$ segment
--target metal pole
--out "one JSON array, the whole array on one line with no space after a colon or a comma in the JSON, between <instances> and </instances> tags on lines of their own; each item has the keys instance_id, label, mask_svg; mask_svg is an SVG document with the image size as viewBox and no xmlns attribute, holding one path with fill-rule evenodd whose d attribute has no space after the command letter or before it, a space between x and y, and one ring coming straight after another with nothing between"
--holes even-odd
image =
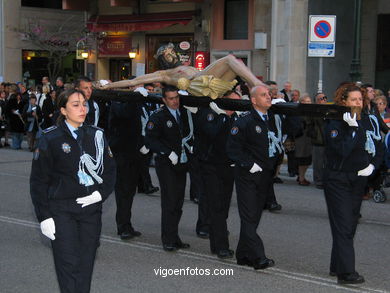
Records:
<instances>
[{"instance_id":1,"label":"metal pole","mask_svg":"<svg viewBox=\"0 0 390 293\"><path fill-rule=\"evenodd\" d=\"M319 57L319 75L318 86L317 93L322 93L323 91L323 58L321 57Z\"/></svg>"},{"instance_id":2,"label":"metal pole","mask_svg":"<svg viewBox=\"0 0 390 293\"><path fill-rule=\"evenodd\" d=\"M84 76L88 76L88 59L87 57L84 61ZM87 22L87 11L84 11L84 24L86 28ZM87 40L85 42L87 45Z\"/></svg>"},{"instance_id":3,"label":"metal pole","mask_svg":"<svg viewBox=\"0 0 390 293\"><path fill-rule=\"evenodd\" d=\"M354 41L353 56L351 64L350 75L351 80L355 82L360 81L361 77L360 64L360 47L361 25L361 0L355 0L355 8L354 13L355 11L354 20Z\"/></svg>"},{"instance_id":4,"label":"metal pole","mask_svg":"<svg viewBox=\"0 0 390 293\"><path fill-rule=\"evenodd\" d=\"M5 50L4 35L4 15L3 11L4 9L4 5L3 0L0 0L0 79L2 79L1 82L3 82L5 78L4 75L5 75L4 68L4 54Z\"/></svg>"}]
</instances>

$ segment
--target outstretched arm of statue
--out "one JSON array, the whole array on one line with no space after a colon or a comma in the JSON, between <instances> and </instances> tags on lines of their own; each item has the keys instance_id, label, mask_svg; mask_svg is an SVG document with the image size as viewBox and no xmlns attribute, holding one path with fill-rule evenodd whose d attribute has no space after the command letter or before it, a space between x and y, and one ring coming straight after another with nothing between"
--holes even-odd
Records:
<instances>
[{"instance_id":1,"label":"outstretched arm of statue","mask_svg":"<svg viewBox=\"0 0 390 293\"><path fill-rule=\"evenodd\" d=\"M231 81L237 76L239 76L248 83L249 86L252 87L260 85L264 85L251 71L243 62L232 55L229 55L219 59L208 66L199 75L211 75L218 78L222 79L226 81Z\"/></svg>"},{"instance_id":2,"label":"outstretched arm of statue","mask_svg":"<svg viewBox=\"0 0 390 293\"><path fill-rule=\"evenodd\" d=\"M156 72L137 77L133 79L129 80L123 80L107 84L101 87L103 89L121 88L132 87L137 85L141 85L147 83L160 82L164 82L170 84L171 84L170 80L163 71L156 71Z\"/></svg>"}]
</instances>

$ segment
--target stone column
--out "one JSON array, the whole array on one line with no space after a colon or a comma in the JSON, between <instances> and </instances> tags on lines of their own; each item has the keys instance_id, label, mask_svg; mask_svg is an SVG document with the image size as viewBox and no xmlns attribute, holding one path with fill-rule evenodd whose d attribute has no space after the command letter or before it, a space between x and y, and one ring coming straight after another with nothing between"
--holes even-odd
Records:
<instances>
[{"instance_id":1,"label":"stone column","mask_svg":"<svg viewBox=\"0 0 390 293\"><path fill-rule=\"evenodd\" d=\"M271 40L271 55L270 74L271 80L275 80L281 89L285 81L291 81L292 87L298 89L302 92L306 91L306 69L307 47L308 25L308 0L272 0L272 17Z\"/></svg>"}]
</instances>

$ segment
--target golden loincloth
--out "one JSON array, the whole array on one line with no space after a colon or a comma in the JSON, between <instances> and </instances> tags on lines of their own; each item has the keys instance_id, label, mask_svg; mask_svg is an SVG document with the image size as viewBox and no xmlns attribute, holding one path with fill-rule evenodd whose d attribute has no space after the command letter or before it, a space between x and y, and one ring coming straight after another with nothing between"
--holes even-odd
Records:
<instances>
[{"instance_id":1,"label":"golden loincloth","mask_svg":"<svg viewBox=\"0 0 390 293\"><path fill-rule=\"evenodd\" d=\"M214 99L221 97L228 91L231 90L237 84L237 80L230 81L230 82L222 80L223 79L216 78L210 75L201 75L191 80L184 78L180 78L178 81L178 88L181 90L186 90L191 94L195 96L208 96Z\"/></svg>"}]
</instances>

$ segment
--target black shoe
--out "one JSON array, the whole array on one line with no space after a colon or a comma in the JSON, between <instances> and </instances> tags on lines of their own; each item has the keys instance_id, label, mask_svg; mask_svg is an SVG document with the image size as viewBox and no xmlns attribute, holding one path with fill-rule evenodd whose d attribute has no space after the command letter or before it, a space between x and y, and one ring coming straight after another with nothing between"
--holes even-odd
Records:
<instances>
[{"instance_id":1,"label":"black shoe","mask_svg":"<svg viewBox=\"0 0 390 293\"><path fill-rule=\"evenodd\" d=\"M149 188L143 192L146 194L151 194L159 191L159 187L149 186L151 187L147 187Z\"/></svg>"},{"instance_id":2,"label":"black shoe","mask_svg":"<svg viewBox=\"0 0 390 293\"><path fill-rule=\"evenodd\" d=\"M197 236L200 238L204 239L208 239L209 237L209 233L204 231L198 231L200 232L196 232Z\"/></svg>"},{"instance_id":3,"label":"black shoe","mask_svg":"<svg viewBox=\"0 0 390 293\"><path fill-rule=\"evenodd\" d=\"M337 273L333 271L330 271L329 273L329 277L330 276L334 277L337 276Z\"/></svg>"},{"instance_id":4,"label":"black shoe","mask_svg":"<svg viewBox=\"0 0 390 293\"><path fill-rule=\"evenodd\" d=\"M322 184L317 184L316 187L318 189L322 189L320 190L324 189L324 185Z\"/></svg>"},{"instance_id":5,"label":"black shoe","mask_svg":"<svg viewBox=\"0 0 390 293\"><path fill-rule=\"evenodd\" d=\"M165 251L172 252L178 250L178 248L176 244L163 244L163 248Z\"/></svg>"},{"instance_id":6,"label":"black shoe","mask_svg":"<svg viewBox=\"0 0 390 293\"><path fill-rule=\"evenodd\" d=\"M289 177L293 177L297 175L295 172L289 172Z\"/></svg>"},{"instance_id":7,"label":"black shoe","mask_svg":"<svg viewBox=\"0 0 390 293\"><path fill-rule=\"evenodd\" d=\"M282 208L283 207L279 204L277 203L273 203L266 208L271 212L280 211Z\"/></svg>"},{"instance_id":8,"label":"black shoe","mask_svg":"<svg viewBox=\"0 0 390 293\"><path fill-rule=\"evenodd\" d=\"M274 266L275 264L274 260L267 258L265 258L265 259L261 261L259 260L254 262L253 265L252 265L255 270L259 270L266 269L266 268Z\"/></svg>"},{"instance_id":9,"label":"black shoe","mask_svg":"<svg viewBox=\"0 0 390 293\"><path fill-rule=\"evenodd\" d=\"M134 237L138 237L142 235L142 233L133 229L131 231L130 229L130 234Z\"/></svg>"},{"instance_id":10,"label":"black shoe","mask_svg":"<svg viewBox=\"0 0 390 293\"><path fill-rule=\"evenodd\" d=\"M176 248L179 249L186 249L190 248L190 244L187 243L179 242L180 243L176 243Z\"/></svg>"},{"instance_id":11,"label":"black shoe","mask_svg":"<svg viewBox=\"0 0 390 293\"><path fill-rule=\"evenodd\" d=\"M132 238L135 236L130 232L132 231L127 230L126 231L118 232L118 236L119 235L121 240L127 240Z\"/></svg>"},{"instance_id":12,"label":"black shoe","mask_svg":"<svg viewBox=\"0 0 390 293\"><path fill-rule=\"evenodd\" d=\"M237 264L243 266L253 266L253 264L249 259L245 258L240 258L242 259L237 259Z\"/></svg>"},{"instance_id":13,"label":"black shoe","mask_svg":"<svg viewBox=\"0 0 390 293\"><path fill-rule=\"evenodd\" d=\"M344 274L342 274L337 277L338 284L358 284L363 283L365 282L364 277L360 275L356 272L352 273Z\"/></svg>"},{"instance_id":14,"label":"black shoe","mask_svg":"<svg viewBox=\"0 0 390 293\"><path fill-rule=\"evenodd\" d=\"M284 183L280 177L274 177L273 179L273 183L280 183L280 184Z\"/></svg>"},{"instance_id":15,"label":"black shoe","mask_svg":"<svg viewBox=\"0 0 390 293\"><path fill-rule=\"evenodd\" d=\"M225 249L218 251L217 256L217 257L221 259L225 259L232 258L234 255L234 251L229 249Z\"/></svg>"}]
</instances>

